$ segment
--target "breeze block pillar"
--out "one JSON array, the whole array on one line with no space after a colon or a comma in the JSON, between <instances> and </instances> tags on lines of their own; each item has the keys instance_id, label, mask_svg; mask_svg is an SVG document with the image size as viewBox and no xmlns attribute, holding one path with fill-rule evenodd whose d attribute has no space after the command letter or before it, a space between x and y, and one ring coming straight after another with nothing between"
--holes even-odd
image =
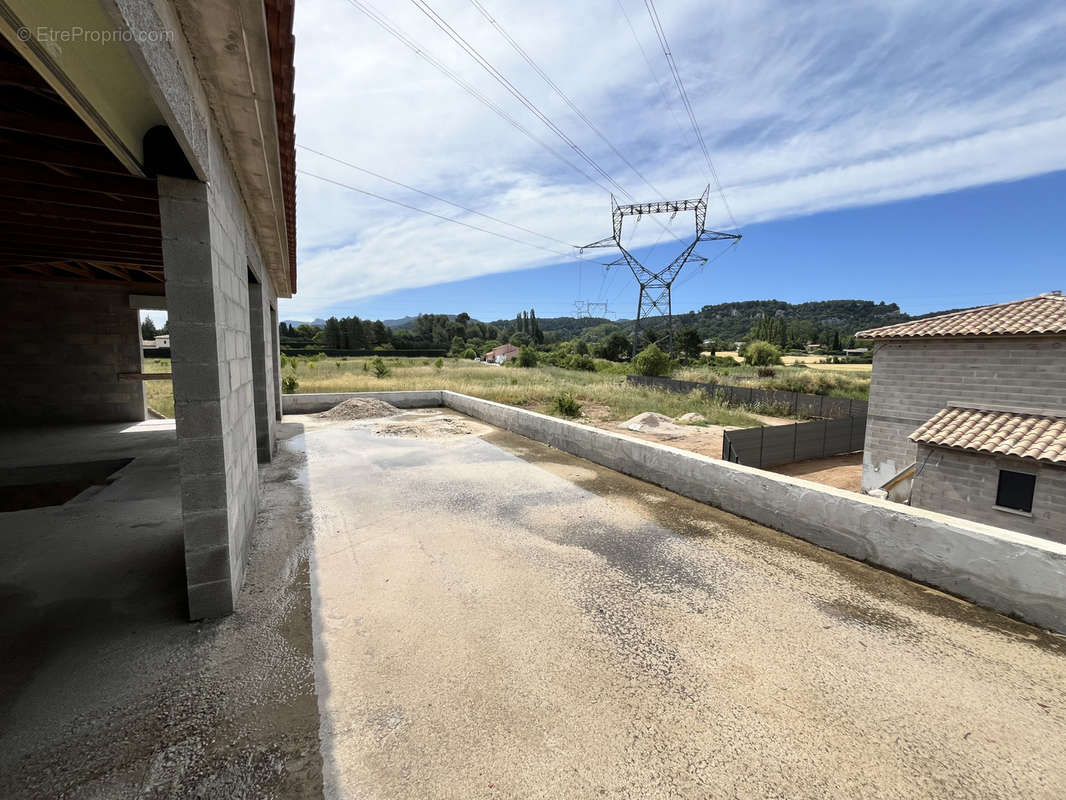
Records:
<instances>
[{"instance_id":1,"label":"breeze block pillar","mask_svg":"<svg viewBox=\"0 0 1066 800\"><path fill-rule=\"evenodd\" d=\"M231 614L244 576L245 560L257 510L258 477L246 262L237 255L244 250L243 229L228 210L234 205L200 181L160 176L158 185L170 335L189 610L190 620Z\"/></svg>"}]
</instances>

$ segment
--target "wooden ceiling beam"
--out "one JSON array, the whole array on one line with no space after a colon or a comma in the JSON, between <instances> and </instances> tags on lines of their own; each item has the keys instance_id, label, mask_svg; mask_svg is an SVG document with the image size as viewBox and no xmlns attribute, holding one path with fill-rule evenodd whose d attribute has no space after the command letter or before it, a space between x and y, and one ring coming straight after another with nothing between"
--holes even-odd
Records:
<instances>
[{"instance_id":1,"label":"wooden ceiling beam","mask_svg":"<svg viewBox=\"0 0 1066 800\"><path fill-rule=\"evenodd\" d=\"M60 247L52 248L41 246L33 248L7 247L0 241L0 259L7 262L24 264L63 261L103 260L108 261L114 259L129 263L162 268L164 265L161 257L157 258L143 257L136 253L123 254L105 250L96 252L83 248L76 251Z\"/></svg>"},{"instance_id":2,"label":"wooden ceiling beam","mask_svg":"<svg viewBox=\"0 0 1066 800\"><path fill-rule=\"evenodd\" d=\"M130 176L129 172L101 143L58 142L24 133L5 130L0 130L0 149L6 158L93 171L105 174L124 176Z\"/></svg>"},{"instance_id":3,"label":"wooden ceiling beam","mask_svg":"<svg viewBox=\"0 0 1066 800\"><path fill-rule=\"evenodd\" d=\"M11 271L25 267L0 267L0 280L17 280L42 282L53 282L79 285L102 286L112 286L130 290L131 292L156 296L161 296L165 294L164 284L157 282L128 281L97 279L87 279L74 276L51 275L46 277L38 274L30 273L19 273Z\"/></svg>"},{"instance_id":4,"label":"wooden ceiling beam","mask_svg":"<svg viewBox=\"0 0 1066 800\"><path fill-rule=\"evenodd\" d=\"M46 220L53 225L60 225L76 231L86 223L150 232L156 236L161 236L159 218L144 214L127 213L113 209L101 209L72 206L61 206L39 201L20 201L0 197L0 218L10 227L21 225L35 226L41 220Z\"/></svg>"},{"instance_id":5,"label":"wooden ceiling beam","mask_svg":"<svg viewBox=\"0 0 1066 800\"><path fill-rule=\"evenodd\" d=\"M26 184L0 173L0 197L17 201L32 201L67 207L91 208L99 210L138 215L158 219L159 213L158 200L151 198L136 198L132 197L116 198L110 195L69 187L58 187Z\"/></svg>"},{"instance_id":6,"label":"wooden ceiling beam","mask_svg":"<svg viewBox=\"0 0 1066 800\"><path fill-rule=\"evenodd\" d=\"M100 141L91 130L77 118L67 119L59 119L22 111L0 110L0 129L13 131L61 140L67 140L79 142L97 143Z\"/></svg>"},{"instance_id":7,"label":"wooden ceiling beam","mask_svg":"<svg viewBox=\"0 0 1066 800\"><path fill-rule=\"evenodd\" d=\"M0 175L4 180L61 189L88 192L150 200L157 204L158 200L157 188L154 181L131 176L127 177L97 173L75 174L70 168L56 166L49 169L49 165L7 158L4 152L0 150Z\"/></svg>"},{"instance_id":8,"label":"wooden ceiling beam","mask_svg":"<svg viewBox=\"0 0 1066 800\"><path fill-rule=\"evenodd\" d=\"M89 242L94 246L117 247L123 249L136 249L156 253L161 252L161 241L159 235L149 235L125 234L111 230L93 230L85 228L72 228L68 225L63 227L13 226L0 223L0 239L9 243L58 243L75 245Z\"/></svg>"}]
</instances>

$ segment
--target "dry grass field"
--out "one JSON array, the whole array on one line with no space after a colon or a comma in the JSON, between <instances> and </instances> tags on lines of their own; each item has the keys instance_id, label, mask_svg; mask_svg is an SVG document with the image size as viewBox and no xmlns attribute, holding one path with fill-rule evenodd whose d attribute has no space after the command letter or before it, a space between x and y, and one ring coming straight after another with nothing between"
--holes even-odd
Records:
<instances>
[{"instance_id":1,"label":"dry grass field","mask_svg":"<svg viewBox=\"0 0 1066 800\"><path fill-rule=\"evenodd\" d=\"M390 373L380 378L375 375L369 358L286 359L282 375L296 377L298 393L394 391L425 389L443 389L552 414L553 398L571 393L586 413L602 420L624 420L644 411L653 411L674 417L690 412L702 413L709 424L754 428L762 423L747 409L727 406L714 402L702 393L682 395L628 385L623 372L617 368L602 372L586 372L543 366L528 369L498 366L456 359L445 359L438 370L434 359L390 357L383 359ZM166 416L173 416L172 386L169 381L146 381L150 406ZM146 371L169 372L169 360L155 359L145 363Z\"/></svg>"}]
</instances>

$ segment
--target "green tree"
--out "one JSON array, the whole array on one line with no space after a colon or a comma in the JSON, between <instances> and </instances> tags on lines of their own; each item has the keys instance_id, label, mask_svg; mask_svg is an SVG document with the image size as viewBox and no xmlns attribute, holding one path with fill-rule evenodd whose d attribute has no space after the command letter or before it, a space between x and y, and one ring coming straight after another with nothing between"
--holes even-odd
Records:
<instances>
[{"instance_id":1,"label":"green tree","mask_svg":"<svg viewBox=\"0 0 1066 800\"><path fill-rule=\"evenodd\" d=\"M467 348L458 355L462 358L469 360L473 360L478 356L475 350L471 348Z\"/></svg>"},{"instance_id":2,"label":"green tree","mask_svg":"<svg viewBox=\"0 0 1066 800\"><path fill-rule=\"evenodd\" d=\"M154 341L157 334L157 331L154 323L150 317L146 316L141 324L141 336L143 341Z\"/></svg>"},{"instance_id":3,"label":"green tree","mask_svg":"<svg viewBox=\"0 0 1066 800\"><path fill-rule=\"evenodd\" d=\"M342 345L341 336L342 338L341 327L339 321L335 316L331 316L326 323L324 331L324 343L326 348L335 349L340 349Z\"/></svg>"},{"instance_id":4,"label":"green tree","mask_svg":"<svg viewBox=\"0 0 1066 800\"><path fill-rule=\"evenodd\" d=\"M579 355L585 356L589 355L589 349L587 344L583 339L578 339L573 341L573 352Z\"/></svg>"},{"instance_id":5,"label":"green tree","mask_svg":"<svg viewBox=\"0 0 1066 800\"><path fill-rule=\"evenodd\" d=\"M536 366L538 361L538 356L535 350L531 347L527 346L520 347L519 355L517 359L517 363L519 367L527 368Z\"/></svg>"},{"instance_id":6,"label":"green tree","mask_svg":"<svg viewBox=\"0 0 1066 800\"><path fill-rule=\"evenodd\" d=\"M450 351L450 355L456 356L466 349L466 341L460 336L456 336L452 339Z\"/></svg>"},{"instance_id":7,"label":"green tree","mask_svg":"<svg viewBox=\"0 0 1066 800\"><path fill-rule=\"evenodd\" d=\"M381 320L377 320L373 324L374 339L376 345L383 345L391 343L391 330L385 326Z\"/></svg>"},{"instance_id":8,"label":"green tree","mask_svg":"<svg viewBox=\"0 0 1066 800\"><path fill-rule=\"evenodd\" d=\"M765 366L781 364L781 351L774 345L769 342L761 340L757 340L751 342L746 345L742 354L747 364L754 366Z\"/></svg>"},{"instance_id":9,"label":"green tree","mask_svg":"<svg viewBox=\"0 0 1066 800\"><path fill-rule=\"evenodd\" d=\"M598 347L598 355L602 358L614 361L621 361L629 358L632 350L632 344L629 338L623 332L615 331L608 336Z\"/></svg>"},{"instance_id":10,"label":"green tree","mask_svg":"<svg viewBox=\"0 0 1066 800\"><path fill-rule=\"evenodd\" d=\"M538 321L535 314L535 310L530 309L529 316L529 322L530 328L528 332L535 343L542 344L544 340L544 336L540 329Z\"/></svg>"},{"instance_id":11,"label":"green tree","mask_svg":"<svg viewBox=\"0 0 1066 800\"><path fill-rule=\"evenodd\" d=\"M634 361L634 367L637 374L645 376L668 376L673 366L669 356L653 343L649 345L637 355Z\"/></svg>"},{"instance_id":12,"label":"green tree","mask_svg":"<svg viewBox=\"0 0 1066 800\"><path fill-rule=\"evenodd\" d=\"M697 329L693 327L688 327L679 331L676 338L677 347L680 352L692 357L698 357L702 349L702 340Z\"/></svg>"}]
</instances>

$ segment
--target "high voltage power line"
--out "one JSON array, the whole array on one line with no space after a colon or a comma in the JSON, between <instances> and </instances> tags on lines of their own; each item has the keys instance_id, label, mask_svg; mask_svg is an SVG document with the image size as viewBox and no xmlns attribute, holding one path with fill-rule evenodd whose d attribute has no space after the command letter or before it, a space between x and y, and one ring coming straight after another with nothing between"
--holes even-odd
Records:
<instances>
[{"instance_id":1,"label":"high voltage power line","mask_svg":"<svg viewBox=\"0 0 1066 800\"><path fill-rule=\"evenodd\" d=\"M457 45L559 138L577 153L623 195L633 201L633 195L621 185L602 167L578 145L553 121L530 100L471 44L448 23L424 0L412 0L410 1ZM655 222L666 231L666 226L656 217ZM544 75L551 86L550 80Z\"/></svg>"},{"instance_id":2,"label":"high voltage power line","mask_svg":"<svg viewBox=\"0 0 1066 800\"><path fill-rule=\"evenodd\" d=\"M423 0L410 0L414 5L485 71L567 145L620 193L632 199L632 195L576 143L534 103L527 97L472 45Z\"/></svg>"},{"instance_id":3,"label":"high voltage power line","mask_svg":"<svg viewBox=\"0 0 1066 800\"><path fill-rule=\"evenodd\" d=\"M712 161L693 109L671 51L653 0L644 0L647 10L676 85L684 107L687 112L698 144L703 154L721 199L734 228L738 227L721 186L717 172Z\"/></svg>"},{"instance_id":4,"label":"high voltage power line","mask_svg":"<svg viewBox=\"0 0 1066 800\"><path fill-rule=\"evenodd\" d=\"M351 5L462 88L466 92L485 105L502 119L564 164L604 191L610 194L610 190L539 138L495 103L431 55L417 43L397 28L382 14L360 0L347 0Z\"/></svg>"},{"instance_id":5,"label":"high voltage power line","mask_svg":"<svg viewBox=\"0 0 1066 800\"><path fill-rule=\"evenodd\" d=\"M479 0L469 0L475 7L508 43L537 73L544 81L569 107L611 150L621 160L650 188L662 199L663 193L649 181L633 163L621 152L550 77L487 10Z\"/></svg>"},{"instance_id":6,"label":"high voltage power line","mask_svg":"<svg viewBox=\"0 0 1066 800\"><path fill-rule=\"evenodd\" d=\"M343 188L392 204L470 229L508 240L512 242L564 257L568 259L574 258L575 254L552 249L518 239L511 236L474 225L424 209L357 187L298 168L297 173Z\"/></svg>"},{"instance_id":7,"label":"high voltage power line","mask_svg":"<svg viewBox=\"0 0 1066 800\"><path fill-rule=\"evenodd\" d=\"M615 0L635 43L646 65L665 107L670 113L680 133L684 134L684 130L680 120L677 115L673 105L670 101L664 88L645 50L642 45L622 0Z\"/></svg>"},{"instance_id":8,"label":"high voltage power line","mask_svg":"<svg viewBox=\"0 0 1066 800\"><path fill-rule=\"evenodd\" d=\"M470 208L437 195L389 178L381 174L350 162L304 145L296 144L298 148L364 173L391 184L447 204L464 211L484 218L505 226L548 240L567 247L574 247L570 243L538 232L523 226L511 223L493 216Z\"/></svg>"}]
</instances>

